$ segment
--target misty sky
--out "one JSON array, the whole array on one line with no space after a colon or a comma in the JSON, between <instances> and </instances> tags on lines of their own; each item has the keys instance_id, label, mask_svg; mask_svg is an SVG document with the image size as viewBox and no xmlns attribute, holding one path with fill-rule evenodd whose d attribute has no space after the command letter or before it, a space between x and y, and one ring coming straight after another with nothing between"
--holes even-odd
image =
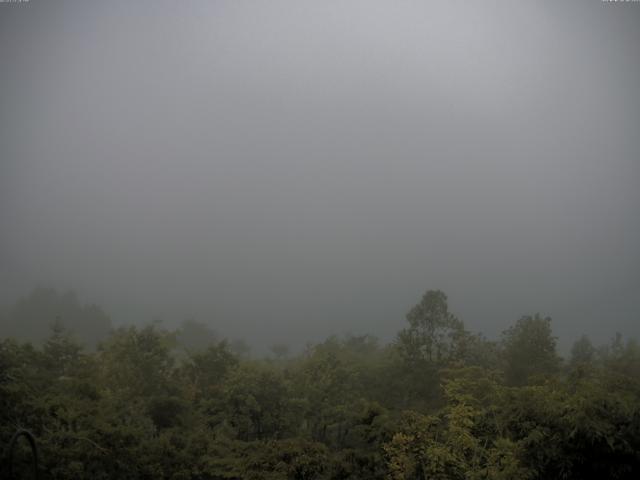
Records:
<instances>
[{"instance_id":1,"label":"misty sky","mask_svg":"<svg viewBox=\"0 0 640 480\"><path fill-rule=\"evenodd\" d=\"M640 3L612 4L599 1L337 1L139 1L75 2L32 0L23 4L0 4L0 302L9 304L38 284L76 290L83 301L101 304L117 324L163 318L170 326L189 316L209 323L221 333L260 345L321 339L330 333L373 333L387 340L404 325L404 315L428 288L444 289L454 310L470 328L494 336L524 314L539 312L553 317L555 331L566 342L585 332L602 341L616 333L640 335Z\"/></svg>"}]
</instances>

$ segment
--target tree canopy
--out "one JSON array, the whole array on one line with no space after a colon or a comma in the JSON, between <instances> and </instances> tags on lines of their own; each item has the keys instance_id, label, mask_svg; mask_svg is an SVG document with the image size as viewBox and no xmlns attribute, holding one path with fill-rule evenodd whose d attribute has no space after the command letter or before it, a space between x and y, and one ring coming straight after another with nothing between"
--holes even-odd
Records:
<instances>
[{"instance_id":1,"label":"tree canopy","mask_svg":"<svg viewBox=\"0 0 640 480\"><path fill-rule=\"evenodd\" d=\"M331 337L297 354L279 348L262 360L213 335L195 348L181 344L188 329L204 331L193 324L173 331L154 325L113 329L96 348L86 348L65 324L53 323L47 337L35 344L7 338L0 341L0 444L4 449L17 428L27 428L34 433L41 451L41 476L46 479L173 479L196 480L248 479L295 480L387 480L636 479L640 473L640 349L635 341L616 336L608 345L594 347L585 336L576 342L566 363L557 354L551 319L537 315L522 317L495 342L470 332L450 311L445 293L429 290L407 316L407 325L394 342L385 345L370 335ZM27 453L20 445L16 454L16 470L27 475ZM5 478L7 464L0 463L0 477Z\"/></svg>"}]
</instances>

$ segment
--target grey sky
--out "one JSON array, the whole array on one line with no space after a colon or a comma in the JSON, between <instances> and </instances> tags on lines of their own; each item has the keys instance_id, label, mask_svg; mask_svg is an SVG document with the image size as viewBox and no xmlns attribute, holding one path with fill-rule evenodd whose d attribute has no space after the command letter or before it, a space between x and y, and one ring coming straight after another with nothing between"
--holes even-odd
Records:
<instances>
[{"instance_id":1,"label":"grey sky","mask_svg":"<svg viewBox=\"0 0 640 480\"><path fill-rule=\"evenodd\" d=\"M603 340L617 332L640 335L640 4L607 4L598 0L558 1L147 1L70 2L33 0L25 4L0 4L0 302L10 302L37 284L76 289L84 300L102 304L117 322L146 321L157 315L171 323L193 315L231 336L243 336L255 344L316 340L330 333L367 332L390 338L403 324L404 314L428 287L447 291L453 310L473 329L495 335L523 314L539 312L553 316L556 332L567 341L584 332Z\"/></svg>"}]
</instances>

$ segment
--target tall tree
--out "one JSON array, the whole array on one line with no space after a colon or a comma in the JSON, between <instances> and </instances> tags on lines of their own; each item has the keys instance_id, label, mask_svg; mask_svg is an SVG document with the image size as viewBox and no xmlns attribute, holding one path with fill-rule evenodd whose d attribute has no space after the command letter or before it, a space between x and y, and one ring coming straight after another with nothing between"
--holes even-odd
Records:
<instances>
[{"instance_id":1,"label":"tall tree","mask_svg":"<svg viewBox=\"0 0 640 480\"><path fill-rule=\"evenodd\" d=\"M531 316L524 316L503 333L502 343L505 362L505 374L507 382L512 385L524 385L536 376L547 375L557 372L561 361L556 351L556 337L552 335L551 318L537 315Z\"/></svg>"},{"instance_id":2,"label":"tall tree","mask_svg":"<svg viewBox=\"0 0 640 480\"><path fill-rule=\"evenodd\" d=\"M419 360L424 360L430 363L441 364L451 360L459 354L460 341L464 333L464 323L449 311L446 294L439 290L429 290L423 296L420 302L411 309L406 316L409 326L400 332L398 338L400 348L406 358L414 361Z\"/></svg>"}]
</instances>

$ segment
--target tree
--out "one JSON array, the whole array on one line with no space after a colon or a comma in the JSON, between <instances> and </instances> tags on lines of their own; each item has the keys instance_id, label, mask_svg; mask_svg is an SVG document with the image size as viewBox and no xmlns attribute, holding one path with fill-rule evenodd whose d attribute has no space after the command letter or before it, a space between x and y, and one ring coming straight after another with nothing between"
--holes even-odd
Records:
<instances>
[{"instance_id":1,"label":"tree","mask_svg":"<svg viewBox=\"0 0 640 480\"><path fill-rule=\"evenodd\" d=\"M585 334L575 341L571 349L569 365L574 368L591 365L595 360L596 350L589 338Z\"/></svg>"},{"instance_id":2,"label":"tree","mask_svg":"<svg viewBox=\"0 0 640 480\"><path fill-rule=\"evenodd\" d=\"M560 365L560 359L556 352L556 339L552 334L550 317L542 317L537 314L533 316L524 316L513 326L503 332L502 342L504 357L506 363L505 372L507 383L511 385L524 385L536 376L543 376L556 373Z\"/></svg>"},{"instance_id":3,"label":"tree","mask_svg":"<svg viewBox=\"0 0 640 480\"><path fill-rule=\"evenodd\" d=\"M610 345L602 349L600 353L604 364L610 374L617 376L622 376L638 380L640 379L640 346L635 339L629 339L624 341L621 334L617 333Z\"/></svg>"},{"instance_id":4,"label":"tree","mask_svg":"<svg viewBox=\"0 0 640 480\"><path fill-rule=\"evenodd\" d=\"M119 328L95 351L82 349L62 325L54 325L52 333L36 346L0 339L0 445L6 445L17 428L28 427L36 436L40 450L43 478L64 480L79 478L105 479L241 480L449 480L640 479L640 345L617 335L611 344L596 352L585 336L572 349L572 363L598 362L591 368L554 376L560 364L548 317L524 317L504 333L500 345L468 332L450 312L442 292L427 292L422 302L409 313L405 339L385 346L369 335L331 337L297 355L252 359L236 355L226 341L209 343L207 347L182 353L176 350L175 333L156 326ZM0 479L7 476L5 461L0 463Z\"/></svg>"},{"instance_id":5,"label":"tree","mask_svg":"<svg viewBox=\"0 0 640 480\"><path fill-rule=\"evenodd\" d=\"M449 311L446 294L438 290L430 290L425 293L420 302L409 311L406 318L410 326L399 333L398 342L402 351L406 358L412 361L418 361L422 360L432 364L443 364L455 358L458 353L459 342L464 332L464 324Z\"/></svg>"},{"instance_id":6,"label":"tree","mask_svg":"<svg viewBox=\"0 0 640 480\"><path fill-rule=\"evenodd\" d=\"M394 382L403 397L401 402L402 408L432 408L440 402L439 379L439 371L453 361L462 359L468 335L462 322L449 311L446 294L438 289L425 292L420 302L409 311L406 316L409 327L400 331L395 345L401 361L401 367L398 377Z\"/></svg>"},{"instance_id":7,"label":"tree","mask_svg":"<svg viewBox=\"0 0 640 480\"><path fill-rule=\"evenodd\" d=\"M222 396L225 416L236 431L238 438L246 441L271 438L279 439L289 428L288 421L291 408L289 390L281 373L265 365L255 364L243 364L231 371L224 385Z\"/></svg>"},{"instance_id":8,"label":"tree","mask_svg":"<svg viewBox=\"0 0 640 480\"><path fill-rule=\"evenodd\" d=\"M345 434L348 412L357 398L362 392L359 373L354 366L354 360L348 361L344 347L337 337L331 337L324 342L309 349L308 355L294 372L292 381L296 400L302 412L303 418L303 430L309 433L314 440L336 445L341 442Z\"/></svg>"},{"instance_id":9,"label":"tree","mask_svg":"<svg viewBox=\"0 0 640 480\"><path fill-rule=\"evenodd\" d=\"M158 329L152 325L140 329L134 327L120 328L100 347L99 356L100 373L106 387L117 393L121 393L129 397L146 397L167 391L165 387L174 367L174 359L171 353L175 338L169 333Z\"/></svg>"},{"instance_id":10,"label":"tree","mask_svg":"<svg viewBox=\"0 0 640 480\"><path fill-rule=\"evenodd\" d=\"M70 374L77 365L81 357L82 350L82 346L73 340L68 332L61 323L57 322L51 327L52 334L45 342L43 346L43 352L44 370L55 377L66 376Z\"/></svg>"},{"instance_id":11,"label":"tree","mask_svg":"<svg viewBox=\"0 0 640 480\"><path fill-rule=\"evenodd\" d=\"M232 353L228 344L225 340L215 344L211 345L204 351L190 354L188 358L184 363L181 368L182 377L186 380L193 394L191 395L194 399L199 400L212 397L219 393L219 390L229 372L238 365L238 359L236 355Z\"/></svg>"}]
</instances>

